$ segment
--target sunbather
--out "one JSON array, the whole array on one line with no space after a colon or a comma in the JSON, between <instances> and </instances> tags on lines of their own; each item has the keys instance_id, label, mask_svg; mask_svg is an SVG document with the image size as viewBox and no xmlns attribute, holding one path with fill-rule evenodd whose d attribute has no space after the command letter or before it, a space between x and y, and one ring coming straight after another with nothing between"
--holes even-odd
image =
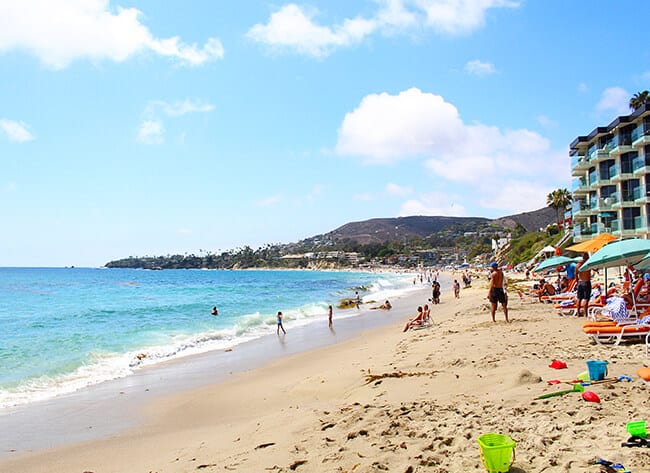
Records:
<instances>
[{"instance_id":1,"label":"sunbather","mask_svg":"<svg viewBox=\"0 0 650 473\"><path fill-rule=\"evenodd\" d=\"M417 310L418 314L415 318L409 320L406 324L403 330L403 332L405 332L411 328L416 326L420 326L423 324L424 318L424 312L422 307L418 306Z\"/></svg>"},{"instance_id":2,"label":"sunbather","mask_svg":"<svg viewBox=\"0 0 650 473\"><path fill-rule=\"evenodd\" d=\"M549 282L544 279L540 280L539 288L536 292L537 296L538 296L539 302L542 302L542 297L555 295L556 291L553 285Z\"/></svg>"}]
</instances>

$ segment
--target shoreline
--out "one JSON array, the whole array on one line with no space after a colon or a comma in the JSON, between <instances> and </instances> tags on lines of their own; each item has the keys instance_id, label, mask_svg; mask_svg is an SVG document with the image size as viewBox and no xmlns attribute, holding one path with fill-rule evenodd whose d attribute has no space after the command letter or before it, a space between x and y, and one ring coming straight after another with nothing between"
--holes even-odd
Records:
<instances>
[{"instance_id":1,"label":"shoreline","mask_svg":"<svg viewBox=\"0 0 650 473\"><path fill-rule=\"evenodd\" d=\"M228 349L235 349L243 343L263 337L275 331L275 317L272 304L256 304L232 302L228 306L229 299L220 306L221 317L206 318L194 311L192 317L185 317L180 325L165 313L151 323L161 323L161 339L152 341L143 336L141 341L130 337L127 345L119 346L119 333L115 344L103 339L103 344L92 347L84 346L87 351L84 359L77 359L78 364L72 369L65 366L57 372L59 365L49 370L58 374L31 381L28 376L15 385L4 386L0 393L0 415L7 409L49 400L106 382L134 375L143 369L186 358L199 354ZM317 323L321 316L326 314L328 297L313 293L311 297L294 299L289 305L283 305L287 322L302 325ZM364 272L360 278L373 278L373 284L367 284L362 295L368 301L385 297L396 298L411 290L405 283L404 273L384 276L379 273ZM148 279L135 276L131 271L123 276L141 283ZM335 311L342 299L336 297L341 292L339 287L337 292L331 292L332 302L336 301ZM101 312L104 307L95 305L95 309ZM111 318L110 309L104 315ZM387 287L383 284L387 280L391 282ZM21 380L19 371L15 379ZM118 286L124 283L112 281ZM208 290L209 297L215 295ZM151 307L154 314L157 307ZM22 307L30 307L28 303Z\"/></svg>"},{"instance_id":2,"label":"shoreline","mask_svg":"<svg viewBox=\"0 0 650 473\"><path fill-rule=\"evenodd\" d=\"M359 336L364 332L402 319L405 313L412 314L415 310L410 301L430 291L426 286L420 286L393 300L392 311L372 310L373 303L364 304L360 312L355 309L340 310L335 314L333 331L327 330L327 317L305 324L286 327L291 333L281 340L274 334L267 334L224 349L218 349L167 360L153 365L143 367L130 375L86 387L79 390L40 401L4 408L0 414L0 430L12 432L13 439L0 452L0 472L2 461L13 456L79 442L98 440L124 431L135 426L143 420L142 411L146 405L157 398L202 387L208 384L221 383L243 372L259 369L279 359L308 351L331 346ZM78 406L83 406L83 417L76 414ZM47 429L34 426L41 423L50 424ZM111 413L110 419L103 418L107 408ZM41 433L37 436L33 435L34 430Z\"/></svg>"},{"instance_id":3,"label":"shoreline","mask_svg":"<svg viewBox=\"0 0 650 473\"><path fill-rule=\"evenodd\" d=\"M42 472L96 471L177 473L191 471L309 471L484 472L476 440L482 433L497 432L511 436L518 444L513 473L552 472L592 473L595 467L589 462L598 457L622 463L633 472L650 470L650 459L644 449L621 448L620 443L626 440L625 422L647 418L649 404L648 387L635 378L636 369L648 363L642 344L607 347L592 345L581 331L581 319L558 316L550 305L522 303L513 293L509 304L511 323L506 324L500 311L495 324L490 321L485 282L478 279L455 300L450 290L443 292L443 303L432 310L434 327L402 333L403 324L421 299L402 298L404 312L384 327L366 329L348 340L271 360L258 369L246 370L221 382L161 396L156 393L143 407L137 425L116 435L0 461L0 471ZM630 375L634 381L590 387L602 399L600 404L586 402L577 394L540 400L534 398L563 388L546 384L546 379L567 379L585 370L586 359L609 360L609 376ZM548 367L552 359L563 359L570 368L559 371Z\"/></svg>"}]
</instances>

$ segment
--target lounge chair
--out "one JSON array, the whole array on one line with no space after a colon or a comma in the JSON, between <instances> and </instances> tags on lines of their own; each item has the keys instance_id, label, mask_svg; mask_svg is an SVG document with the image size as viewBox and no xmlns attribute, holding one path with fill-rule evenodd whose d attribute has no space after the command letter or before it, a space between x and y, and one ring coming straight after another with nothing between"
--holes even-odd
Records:
<instances>
[{"instance_id":1,"label":"lounge chair","mask_svg":"<svg viewBox=\"0 0 650 473\"><path fill-rule=\"evenodd\" d=\"M577 297L572 299L568 299L559 303L554 306L559 315L566 316L577 316L578 314ZM599 311L605 305L602 301L600 290L596 288L600 286L595 286L589 302L589 314L586 316L591 316L595 311ZM608 290L608 296L610 296L616 291L613 289Z\"/></svg>"},{"instance_id":2,"label":"lounge chair","mask_svg":"<svg viewBox=\"0 0 650 473\"><path fill-rule=\"evenodd\" d=\"M647 355L648 345L650 341L650 315L641 319L621 318L617 320L589 321L583 324L583 332L598 344L610 344L615 346L620 344L623 340L632 339L641 339L645 336L646 346L646 353Z\"/></svg>"},{"instance_id":3,"label":"lounge chair","mask_svg":"<svg viewBox=\"0 0 650 473\"><path fill-rule=\"evenodd\" d=\"M577 296L577 288L576 290L577 282L576 284L577 279L573 278L575 279L570 280L566 292L558 293L554 295L546 296L542 296L541 298L543 302L548 302L557 304L567 300L571 300Z\"/></svg>"}]
</instances>

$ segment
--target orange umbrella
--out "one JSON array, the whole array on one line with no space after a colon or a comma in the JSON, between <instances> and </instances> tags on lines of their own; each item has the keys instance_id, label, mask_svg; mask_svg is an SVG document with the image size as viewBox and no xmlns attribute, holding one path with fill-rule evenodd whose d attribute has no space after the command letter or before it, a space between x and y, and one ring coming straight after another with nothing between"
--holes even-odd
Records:
<instances>
[{"instance_id":1,"label":"orange umbrella","mask_svg":"<svg viewBox=\"0 0 650 473\"><path fill-rule=\"evenodd\" d=\"M592 239L587 241L575 244L566 248L568 250L576 252L586 252L590 253L595 252L602 248L605 244L618 238L608 233L604 233L598 235Z\"/></svg>"}]
</instances>

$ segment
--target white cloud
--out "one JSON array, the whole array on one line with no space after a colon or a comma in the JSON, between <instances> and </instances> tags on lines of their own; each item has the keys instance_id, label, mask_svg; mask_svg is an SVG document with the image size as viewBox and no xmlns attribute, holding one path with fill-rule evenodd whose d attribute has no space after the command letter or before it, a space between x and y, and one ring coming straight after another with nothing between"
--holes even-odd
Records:
<instances>
[{"instance_id":1,"label":"white cloud","mask_svg":"<svg viewBox=\"0 0 650 473\"><path fill-rule=\"evenodd\" d=\"M163 39L157 38L139 21L142 12L134 8L116 7L113 12L107 0L22 0L18 2L0 1L0 17L3 21L0 30L0 51L26 51L37 57L47 66L56 69L66 68L73 61L81 59L123 61L139 53L147 51L175 59L182 64L196 66L211 60L221 59L225 53L219 39L209 38L203 47L185 44L177 37Z\"/></svg>"},{"instance_id":2,"label":"white cloud","mask_svg":"<svg viewBox=\"0 0 650 473\"><path fill-rule=\"evenodd\" d=\"M540 115L536 117L536 119L544 128L550 129L554 129L558 128L558 122L552 119L545 115Z\"/></svg>"},{"instance_id":3,"label":"white cloud","mask_svg":"<svg viewBox=\"0 0 650 473\"><path fill-rule=\"evenodd\" d=\"M536 180L524 182L520 181L511 181L499 182L497 185L486 191L480 201L481 206L485 208L497 209L512 212L518 212L524 209L538 209L546 206L546 196L554 189L545 185L540 185Z\"/></svg>"},{"instance_id":4,"label":"white cloud","mask_svg":"<svg viewBox=\"0 0 650 473\"><path fill-rule=\"evenodd\" d=\"M160 144L165 140L163 139L164 129L163 124L159 121L147 120L142 123L138 132L137 139L141 142L145 144Z\"/></svg>"},{"instance_id":5,"label":"white cloud","mask_svg":"<svg viewBox=\"0 0 650 473\"><path fill-rule=\"evenodd\" d=\"M333 48L352 44L374 31L377 25L374 20L352 19L347 19L340 25L332 27L318 25L312 20L317 13L316 10L306 11L296 4L289 4L272 14L267 25L256 24L248 31L247 36L253 40L277 48L287 48L302 54L319 57L329 54Z\"/></svg>"},{"instance_id":6,"label":"white cloud","mask_svg":"<svg viewBox=\"0 0 650 473\"><path fill-rule=\"evenodd\" d=\"M34 137L30 131L25 123L11 120L7 119L0 119L0 128L5 134L8 140L13 142L17 142L21 143L33 140Z\"/></svg>"},{"instance_id":7,"label":"white cloud","mask_svg":"<svg viewBox=\"0 0 650 473\"><path fill-rule=\"evenodd\" d=\"M399 216L423 215L434 216L465 216L466 212L465 207L460 203L455 201L455 197L444 193L432 192L432 193L420 195L418 199L409 200L403 203L400 209Z\"/></svg>"},{"instance_id":8,"label":"white cloud","mask_svg":"<svg viewBox=\"0 0 650 473\"><path fill-rule=\"evenodd\" d=\"M147 114L155 115L160 109L165 115L173 117L181 116L190 113L204 113L213 111L215 107L213 104L205 103L198 101L193 101L189 99L185 99L185 100L172 103L158 100L149 102L145 112Z\"/></svg>"},{"instance_id":9,"label":"white cloud","mask_svg":"<svg viewBox=\"0 0 650 473\"><path fill-rule=\"evenodd\" d=\"M461 34L470 32L484 25L486 12L492 8L515 8L519 6L519 2L504 0L413 0L413 3L425 12L426 16L426 24L439 31L450 34Z\"/></svg>"},{"instance_id":10,"label":"white cloud","mask_svg":"<svg viewBox=\"0 0 650 473\"><path fill-rule=\"evenodd\" d=\"M358 193L353 196L353 199L359 201L373 201L377 199L377 195L370 193Z\"/></svg>"},{"instance_id":11,"label":"white cloud","mask_svg":"<svg viewBox=\"0 0 650 473\"><path fill-rule=\"evenodd\" d=\"M377 0L381 7L368 18L356 17L351 19L347 18L338 24L329 26L317 23L315 19L319 12L315 9L307 9L292 3L283 6L272 14L266 24L257 23L248 31L247 36L252 40L270 46L274 51L286 50L309 56L320 57L327 56L336 48L348 46L358 43L368 36L375 33L391 34L408 31L415 28L429 27L446 34L459 34L468 33L482 26L485 21L485 15L488 9L506 7L511 8L519 6L518 2L503 0Z\"/></svg>"},{"instance_id":12,"label":"white cloud","mask_svg":"<svg viewBox=\"0 0 650 473\"><path fill-rule=\"evenodd\" d=\"M570 164L567 150L552 150L548 139L536 132L525 129L504 129L479 123L466 124L462 120L456 108L442 97L412 88L396 95L374 94L364 97L358 107L346 115L339 129L336 150L339 154L357 157L369 165L394 164L405 159L420 159L425 169L429 171L437 188L468 186L469 194L453 201L454 205L444 199L419 198L406 202L403 207L405 214L425 211L459 215L460 211L482 202L496 202L503 209L529 210L544 206L548 186L566 186L563 176L570 176ZM514 191L508 199L496 199L494 183L508 183ZM539 207L529 206L533 202L540 202ZM491 209L491 204L482 206Z\"/></svg>"},{"instance_id":13,"label":"white cloud","mask_svg":"<svg viewBox=\"0 0 650 473\"><path fill-rule=\"evenodd\" d=\"M466 63L465 68L466 72L472 75L479 76L479 77L494 74L496 70L493 64L487 62L483 62L479 60L473 60Z\"/></svg>"},{"instance_id":14,"label":"white cloud","mask_svg":"<svg viewBox=\"0 0 650 473\"><path fill-rule=\"evenodd\" d=\"M216 107L212 104L187 99L171 103L159 100L151 101L146 105L144 113L144 120L138 132L138 141L147 144L161 144L164 140L164 125L160 115L176 118L191 113L204 113L211 112ZM181 145L185 143L186 136L186 132L181 132L176 141Z\"/></svg>"},{"instance_id":15,"label":"white cloud","mask_svg":"<svg viewBox=\"0 0 650 473\"><path fill-rule=\"evenodd\" d=\"M621 87L612 87L603 91L601 98L596 107L598 112L610 112L612 111L619 115L625 115L629 113L629 101L631 94Z\"/></svg>"},{"instance_id":16,"label":"white cloud","mask_svg":"<svg viewBox=\"0 0 650 473\"><path fill-rule=\"evenodd\" d=\"M281 195L274 195L259 200L256 202L256 206L265 208L274 206L284 200L284 197Z\"/></svg>"},{"instance_id":17,"label":"white cloud","mask_svg":"<svg viewBox=\"0 0 650 473\"><path fill-rule=\"evenodd\" d=\"M418 22L418 18L415 13L406 9L402 0L384 0L384 6L377 13L376 18L379 24L389 33L416 26Z\"/></svg>"},{"instance_id":18,"label":"white cloud","mask_svg":"<svg viewBox=\"0 0 650 473\"><path fill-rule=\"evenodd\" d=\"M537 133L526 129L514 130L504 130L478 123L470 125L463 123L456 108L442 97L413 88L395 95L374 94L364 97L356 109L346 115L339 129L336 150L339 154L358 156L368 164L388 164L419 156L429 158L428 166L434 173L451 180L476 181L486 174L509 173L515 172L532 176L549 163L545 157L550 151L549 141Z\"/></svg>"},{"instance_id":19,"label":"white cloud","mask_svg":"<svg viewBox=\"0 0 650 473\"><path fill-rule=\"evenodd\" d=\"M315 184L312 188L311 192L306 196L306 200L311 201L320 196L321 196L325 189L325 186L321 184Z\"/></svg>"},{"instance_id":20,"label":"white cloud","mask_svg":"<svg viewBox=\"0 0 650 473\"><path fill-rule=\"evenodd\" d=\"M410 187L399 186L399 185L392 183L388 183L386 186L386 191L388 195L393 196L404 196L412 193L413 189Z\"/></svg>"},{"instance_id":21,"label":"white cloud","mask_svg":"<svg viewBox=\"0 0 650 473\"><path fill-rule=\"evenodd\" d=\"M369 163L389 163L430 152L434 148L449 148L461 138L462 125L456 108L437 95L422 93L419 89L413 88L394 96L386 93L367 95L356 109L346 115L338 132L338 140L336 149L339 154L360 155Z\"/></svg>"},{"instance_id":22,"label":"white cloud","mask_svg":"<svg viewBox=\"0 0 650 473\"><path fill-rule=\"evenodd\" d=\"M578 86L578 90L580 93L584 93L588 91L589 89L587 84L583 82L581 82Z\"/></svg>"}]
</instances>

